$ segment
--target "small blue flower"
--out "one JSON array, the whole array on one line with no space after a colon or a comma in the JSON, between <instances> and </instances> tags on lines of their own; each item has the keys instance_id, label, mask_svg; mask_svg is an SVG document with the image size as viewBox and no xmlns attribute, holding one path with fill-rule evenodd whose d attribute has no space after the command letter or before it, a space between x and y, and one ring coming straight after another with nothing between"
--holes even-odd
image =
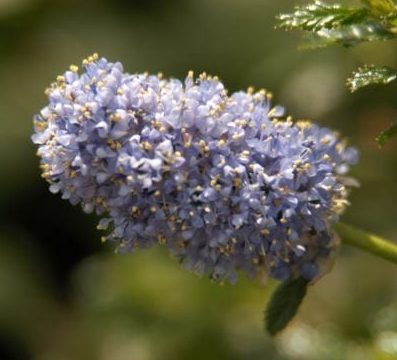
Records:
<instances>
[{"instance_id":1,"label":"small blue flower","mask_svg":"<svg viewBox=\"0 0 397 360\"><path fill-rule=\"evenodd\" d=\"M106 238L116 242L119 250L130 251L136 248L145 248L157 243L165 244L172 254L181 259L185 267L200 274L209 274L213 279L236 281L236 270L241 269L251 276L266 273L272 277L283 280L298 276L311 280L319 276L330 262L337 242L331 227L348 203L346 199L351 182L346 176L349 166L357 161L357 151L340 141L336 133L306 121L291 122L281 106L271 107L271 96L263 90L255 93L250 90L229 95L218 78L203 74L196 80L191 72L183 82L175 79L166 80L159 76L123 73L122 65L94 55L83 61L83 71L80 75L75 65L47 89L49 104L34 118L35 132L32 138L37 145L44 177L50 184L50 190L75 204L80 203L85 211L103 216L97 227L108 231Z\"/></svg>"}]
</instances>

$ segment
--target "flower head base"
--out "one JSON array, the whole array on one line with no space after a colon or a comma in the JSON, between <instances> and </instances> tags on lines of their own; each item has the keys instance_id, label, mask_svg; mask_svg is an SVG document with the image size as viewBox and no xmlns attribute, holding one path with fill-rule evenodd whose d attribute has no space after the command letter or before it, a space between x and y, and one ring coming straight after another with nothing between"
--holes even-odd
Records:
<instances>
[{"instance_id":1,"label":"flower head base","mask_svg":"<svg viewBox=\"0 0 397 360\"><path fill-rule=\"evenodd\" d=\"M103 215L98 228L109 229L106 238L116 242L120 250L129 251L135 248L145 248L157 243L165 244L173 254L182 259L187 268L214 278L235 281L237 268L251 275L265 270L272 277L284 280L299 275L311 280L320 275L322 264L329 262L336 243L331 227L346 206L347 186L344 176L349 165L356 162L356 150L345 146L334 132L305 121L293 123L279 106L272 108L269 95L264 91L237 92L229 96L219 79L202 74L197 80L190 73L183 82L144 74L131 75L123 72L121 63L111 63L95 55L84 60L82 74L73 66L48 89L49 103L35 118L34 142L39 145L43 176L49 182L51 192L59 192L73 204L81 203L85 211Z\"/></svg>"}]
</instances>

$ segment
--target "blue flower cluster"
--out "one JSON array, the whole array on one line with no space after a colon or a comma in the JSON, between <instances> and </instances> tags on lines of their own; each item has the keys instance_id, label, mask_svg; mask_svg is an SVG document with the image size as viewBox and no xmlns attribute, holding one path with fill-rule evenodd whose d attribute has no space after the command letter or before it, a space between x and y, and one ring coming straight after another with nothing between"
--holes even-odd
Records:
<instances>
[{"instance_id":1,"label":"blue flower cluster","mask_svg":"<svg viewBox=\"0 0 397 360\"><path fill-rule=\"evenodd\" d=\"M292 122L280 106L271 107L271 95L263 90L255 92L251 89L229 95L218 78L202 74L196 80L190 72L184 81L145 74L124 74L121 63L111 63L95 54L84 60L81 75L77 66L72 66L47 89L49 104L34 118L35 132L32 138L38 149L43 176L50 184L50 191L59 192L73 204L81 204L86 212L94 211L102 216L98 228L108 230L104 240L116 241L119 250L130 251L136 248L145 248L157 243L165 244L187 268L201 274L209 274L213 279L236 281L236 269L241 269L250 275L265 274L283 280L300 275L309 280L316 278L331 258L337 242L331 228L346 205L349 182L345 175L350 164L356 163L357 152L338 139L338 134L305 121Z\"/></svg>"}]
</instances>

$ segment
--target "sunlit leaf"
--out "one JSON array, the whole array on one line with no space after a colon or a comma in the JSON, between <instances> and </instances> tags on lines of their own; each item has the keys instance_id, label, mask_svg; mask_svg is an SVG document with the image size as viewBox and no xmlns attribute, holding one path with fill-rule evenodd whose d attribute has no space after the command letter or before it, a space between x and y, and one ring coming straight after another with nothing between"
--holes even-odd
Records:
<instances>
[{"instance_id":1,"label":"sunlit leaf","mask_svg":"<svg viewBox=\"0 0 397 360\"><path fill-rule=\"evenodd\" d=\"M361 2L365 4L374 14L374 15L381 16L386 16L390 15L395 14L397 13L397 9L395 3L391 0L361 0Z\"/></svg>"},{"instance_id":2,"label":"sunlit leaf","mask_svg":"<svg viewBox=\"0 0 397 360\"><path fill-rule=\"evenodd\" d=\"M352 92L354 92L361 88L369 85L378 84L387 84L397 79L397 70L384 66L367 65L360 68L356 71L353 74L347 81L347 85Z\"/></svg>"},{"instance_id":3,"label":"sunlit leaf","mask_svg":"<svg viewBox=\"0 0 397 360\"><path fill-rule=\"evenodd\" d=\"M396 36L388 30L380 21L368 21L368 22L357 24L344 26L336 29L322 29L312 34L308 34L305 39L306 43L301 47L309 49L330 46L330 45L339 44L348 47L354 46L364 42L388 40Z\"/></svg>"},{"instance_id":4,"label":"sunlit leaf","mask_svg":"<svg viewBox=\"0 0 397 360\"><path fill-rule=\"evenodd\" d=\"M395 137L397 134L397 121L395 122L394 122L386 129L380 133L376 140L381 147L385 145L385 144L391 137Z\"/></svg>"},{"instance_id":5,"label":"sunlit leaf","mask_svg":"<svg viewBox=\"0 0 397 360\"><path fill-rule=\"evenodd\" d=\"M279 331L283 330L295 315L302 301L306 294L307 290L308 281L302 278L298 278L296 279L290 280L283 283L275 290L268 304L265 314L265 329L272 335L276 335Z\"/></svg>"},{"instance_id":6,"label":"sunlit leaf","mask_svg":"<svg viewBox=\"0 0 397 360\"><path fill-rule=\"evenodd\" d=\"M359 23L365 20L371 15L367 8L359 8L343 7L338 4L327 4L320 1L316 1L308 5L300 6L296 7L293 13L279 15L277 27L288 30L298 29L308 31L317 31L321 29L330 29L337 28L344 25Z\"/></svg>"}]
</instances>

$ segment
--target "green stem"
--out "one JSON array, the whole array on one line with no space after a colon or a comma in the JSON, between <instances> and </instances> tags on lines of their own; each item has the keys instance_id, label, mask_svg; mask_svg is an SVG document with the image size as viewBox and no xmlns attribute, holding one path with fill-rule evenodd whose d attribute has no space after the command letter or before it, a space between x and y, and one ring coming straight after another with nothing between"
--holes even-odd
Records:
<instances>
[{"instance_id":1,"label":"green stem","mask_svg":"<svg viewBox=\"0 0 397 360\"><path fill-rule=\"evenodd\" d=\"M368 252L390 261L397 264L397 243L384 239L376 235L367 233L363 231L346 224L340 223L335 225L335 228L342 240L344 242L348 244L362 249Z\"/></svg>"}]
</instances>

